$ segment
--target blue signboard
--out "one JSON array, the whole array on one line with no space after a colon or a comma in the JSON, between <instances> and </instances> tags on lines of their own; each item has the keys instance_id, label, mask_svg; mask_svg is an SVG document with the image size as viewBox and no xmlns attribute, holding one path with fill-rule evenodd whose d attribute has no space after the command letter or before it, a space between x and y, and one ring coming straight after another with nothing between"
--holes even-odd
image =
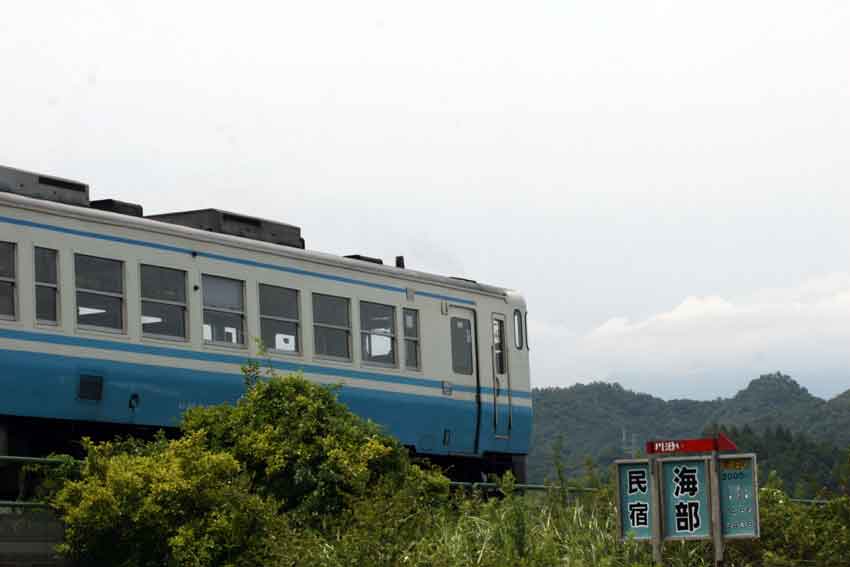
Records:
<instances>
[{"instance_id":1,"label":"blue signboard","mask_svg":"<svg viewBox=\"0 0 850 567\"><path fill-rule=\"evenodd\" d=\"M757 463L755 454L719 455L716 466L709 456L664 458L655 461L659 477L654 479L650 473L650 462L645 459L616 461L618 489L618 520L621 538L653 541L654 518L659 518L661 540L712 539L712 535L726 539L745 538L758 538L760 534L758 504ZM715 524L712 517L712 505L719 505L719 521ZM653 487L656 482L659 488L655 496Z\"/></svg>"},{"instance_id":2,"label":"blue signboard","mask_svg":"<svg viewBox=\"0 0 850 567\"><path fill-rule=\"evenodd\" d=\"M719 460L719 486L722 532L724 538L759 538L759 521L757 495L757 468L755 454L722 456Z\"/></svg>"},{"instance_id":3,"label":"blue signboard","mask_svg":"<svg viewBox=\"0 0 850 567\"><path fill-rule=\"evenodd\" d=\"M618 483L618 507L620 531L620 538L625 539L648 540L652 538L651 521L651 503L649 467L646 460L639 460L635 461L617 461Z\"/></svg>"},{"instance_id":4,"label":"blue signboard","mask_svg":"<svg viewBox=\"0 0 850 567\"><path fill-rule=\"evenodd\" d=\"M674 458L661 460L661 493L664 539L711 539L711 507L709 478L708 473L709 467L707 458Z\"/></svg>"}]
</instances>

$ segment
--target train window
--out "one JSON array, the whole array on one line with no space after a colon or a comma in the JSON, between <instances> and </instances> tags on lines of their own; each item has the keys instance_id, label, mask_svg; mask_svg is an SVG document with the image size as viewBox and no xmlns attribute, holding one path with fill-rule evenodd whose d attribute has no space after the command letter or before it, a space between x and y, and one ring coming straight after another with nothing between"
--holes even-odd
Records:
<instances>
[{"instance_id":1,"label":"train window","mask_svg":"<svg viewBox=\"0 0 850 567\"><path fill-rule=\"evenodd\" d=\"M244 328L244 281L204 274L202 276L204 309L203 316L203 337L206 342L239 345L245 345Z\"/></svg>"},{"instance_id":2,"label":"train window","mask_svg":"<svg viewBox=\"0 0 850 567\"><path fill-rule=\"evenodd\" d=\"M450 321L451 329L452 363L454 373L473 375L473 352L472 329L470 320L456 317L452 317Z\"/></svg>"},{"instance_id":3,"label":"train window","mask_svg":"<svg viewBox=\"0 0 850 567\"><path fill-rule=\"evenodd\" d=\"M261 325L261 336L265 348L281 352L292 353L300 352L298 291L291 289L268 285L260 283L259 290Z\"/></svg>"},{"instance_id":4,"label":"train window","mask_svg":"<svg viewBox=\"0 0 850 567\"><path fill-rule=\"evenodd\" d=\"M505 322L501 319L493 319L493 345L495 372L500 375L505 374L506 370L505 357Z\"/></svg>"},{"instance_id":5,"label":"train window","mask_svg":"<svg viewBox=\"0 0 850 567\"><path fill-rule=\"evenodd\" d=\"M395 307L375 303L360 301L361 350L363 362L387 365L396 365L396 330Z\"/></svg>"},{"instance_id":6,"label":"train window","mask_svg":"<svg viewBox=\"0 0 850 567\"><path fill-rule=\"evenodd\" d=\"M525 325L525 339L526 349L530 351L529 331L528 318L528 314L527 311L524 315Z\"/></svg>"},{"instance_id":7,"label":"train window","mask_svg":"<svg viewBox=\"0 0 850 567\"><path fill-rule=\"evenodd\" d=\"M75 254L75 272L77 311L77 323L83 326L122 331L124 327L123 303L124 287L123 262L120 261L79 254Z\"/></svg>"},{"instance_id":8,"label":"train window","mask_svg":"<svg viewBox=\"0 0 850 567\"><path fill-rule=\"evenodd\" d=\"M16 265L15 260L16 244L7 242L0 242L0 318L7 319L14 319L16 316L16 298L15 294L16 278Z\"/></svg>"},{"instance_id":9,"label":"train window","mask_svg":"<svg viewBox=\"0 0 850 567\"><path fill-rule=\"evenodd\" d=\"M517 308L514 312L514 331L515 347L520 351L523 347L523 321L521 312Z\"/></svg>"},{"instance_id":10,"label":"train window","mask_svg":"<svg viewBox=\"0 0 850 567\"><path fill-rule=\"evenodd\" d=\"M186 284L186 271L148 265L140 265L141 287L141 319L142 331L144 335L172 338L186 338L186 319L187 307Z\"/></svg>"},{"instance_id":11,"label":"train window","mask_svg":"<svg viewBox=\"0 0 850 567\"><path fill-rule=\"evenodd\" d=\"M38 323L56 324L58 320L58 297L59 293L58 280L58 251L51 249L35 247L34 252L36 292L36 319Z\"/></svg>"},{"instance_id":12,"label":"train window","mask_svg":"<svg viewBox=\"0 0 850 567\"><path fill-rule=\"evenodd\" d=\"M410 309L403 309L403 321L405 348L405 364L407 368L419 370L421 366L420 333L419 314L418 310Z\"/></svg>"},{"instance_id":13,"label":"train window","mask_svg":"<svg viewBox=\"0 0 850 567\"><path fill-rule=\"evenodd\" d=\"M350 299L320 294L313 294L314 339L315 345L315 353L320 356L326 356L351 360Z\"/></svg>"}]
</instances>

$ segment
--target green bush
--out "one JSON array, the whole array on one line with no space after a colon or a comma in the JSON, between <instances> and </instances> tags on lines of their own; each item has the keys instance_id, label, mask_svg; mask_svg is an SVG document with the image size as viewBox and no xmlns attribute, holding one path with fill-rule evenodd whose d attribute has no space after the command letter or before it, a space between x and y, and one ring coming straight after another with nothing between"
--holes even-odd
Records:
<instances>
[{"instance_id":1,"label":"green bush","mask_svg":"<svg viewBox=\"0 0 850 567\"><path fill-rule=\"evenodd\" d=\"M382 433L377 426L358 417L337 401L335 389L316 385L298 376L279 377L271 373L268 380L257 380L236 404L194 408L185 413L182 425L183 434L205 433L209 450L227 452L241 464L251 480L251 489L263 495L275 498L287 512L295 510L318 521L345 508L348 499L365 494L378 478L390 475L402 481L410 466L405 449L393 438ZM246 373L252 372L254 367L248 367Z\"/></svg>"},{"instance_id":2,"label":"green bush","mask_svg":"<svg viewBox=\"0 0 850 567\"><path fill-rule=\"evenodd\" d=\"M41 490L53 488L51 503L66 524L66 538L59 551L68 558L85 565L159 566L268 565L323 564L338 554L328 551L338 544L350 554L371 554L377 548L358 544L361 533L377 521L393 518L381 541L387 543L395 532L412 535L428 509L446 498L449 483L441 474L412 465L403 446L370 423L357 417L337 401L333 389L313 384L298 376L279 377L272 372L263 381L253 381L238 404L194 409L185 414L182 438L170 441L161 435L149 443L132 439L97 444L85 441L86 457L78 470L63 469L64 481L58 484L52 474ZM394 561L400 555L388 543L379 554Z\"/></svg>"},{"instance_id":3,"label":"green bush","mask_svg":"<svg viewBox=\"0 0 850 567\"><path fill-rule=\"evenodd\" d=\"M70 480L60 489L52 502L66 524L65 541L58 550L68 557L85 564L141 566L169 564L190 565L255 565L254 558L262 557L267 538L279 522L274 503L250 492L246 476L242 474L240 463L227 453L209 451L204 434L198 432L170 442L149 454L120 453L112 443L87 444L87 456L81 468L79 480Z\"/></svg>"}]
</instances>

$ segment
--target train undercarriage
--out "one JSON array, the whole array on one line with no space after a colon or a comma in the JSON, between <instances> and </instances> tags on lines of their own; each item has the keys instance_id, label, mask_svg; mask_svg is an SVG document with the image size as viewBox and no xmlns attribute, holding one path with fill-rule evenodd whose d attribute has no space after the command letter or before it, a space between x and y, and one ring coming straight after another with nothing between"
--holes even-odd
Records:
<instances>
[{"instance_id":1,"label":"train undercarriage","mask_svg":"<svg viewBox=\"0 0 850 567\"><path fill-rule=\"evenodd\" d=\"M0 456L43 457L53 454L66 454L78 458L83 457L84 451L81 440L86 437L96 441L105 441L121 437L132 437L151 440L160 429L169 437L177 437L180 429L108 423L90 422L9 416L2 416L0 420ZM499 477L510 471L518 483L526 482L526 455L486 453L481 457L465 455L438 455L418 453L413 448L408 447L412 458L439 467L450 480L460 482L482 482L490 480L494 475ZM26 495L29 489L21 473L21 465L0 462L0 500L14 500Z\"/></svg>"}]
</instances>

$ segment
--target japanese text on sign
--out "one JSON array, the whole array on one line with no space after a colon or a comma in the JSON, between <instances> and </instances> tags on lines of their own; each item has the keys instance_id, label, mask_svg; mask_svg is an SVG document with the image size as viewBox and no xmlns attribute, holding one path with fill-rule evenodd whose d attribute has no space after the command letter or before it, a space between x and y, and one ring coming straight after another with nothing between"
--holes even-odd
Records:
<instances>
[{"instance_id":1,"label":"japanese text on sign","mask_svg":"<svg viewBox=\"0 0 850 567\"><path fill-rule=\"evenodd\" d=\"M670 453L678 451L681 445L676 441L659 441L657 442L653 442L652 446L654 450L653 452L664 453Z\"/></svg>"},{"instance_id":2,"label":"japanese text on sign","mask_svg":"<svg viewBox=\"0 0 850 567\"><path fill-rule=\"evenodd\" d=\"M646 539L651 539L651 511L649 481L649 468L647 462L626 462L618 463L619 509L621 538Z\"/></svg>"},{"instance_id":3,"label":"japanese text on sign","mask_svg":"<svg viewBox=\"0 0 850 567\"><path fill-rule=\"evenodd\" d=\"M689 539L710 537L710 512L707 476L707 461L703 458L698 459L662 459L662 496L665 506L664 537L668 539Z\"/></svg>"},{"instance_id":4,"label":"japanese text on sign","mask_svg":"<svg viewBox=\"0 0 850 567\"><path fill-rule=\"evenodd\" d=\"M664 458L652 461L646 459L617 461L618 497L618 515L621 539L652 540L656 545L660 540L683 539L708 539L712 537L733 538L760 538L758 504L756 455L751 454L719 455L717 462L706 456ZM711 509L718 504L719 516L715 522ZM654 467L658 474L651 474L650 467Z\"/></svg>"},{"instance_id":5,"label":"japanese text on sign","mask_svg":"<svg viewBox=\"0 0 850 567\"><path fill-rule=\"evenodd\" d=\"M727 538L750 538L759 537L756 466L754 455L737 455L732 457L721 457L719 464L719 480L722 528L723 536Z\"/></svg>"}]
</instances>

